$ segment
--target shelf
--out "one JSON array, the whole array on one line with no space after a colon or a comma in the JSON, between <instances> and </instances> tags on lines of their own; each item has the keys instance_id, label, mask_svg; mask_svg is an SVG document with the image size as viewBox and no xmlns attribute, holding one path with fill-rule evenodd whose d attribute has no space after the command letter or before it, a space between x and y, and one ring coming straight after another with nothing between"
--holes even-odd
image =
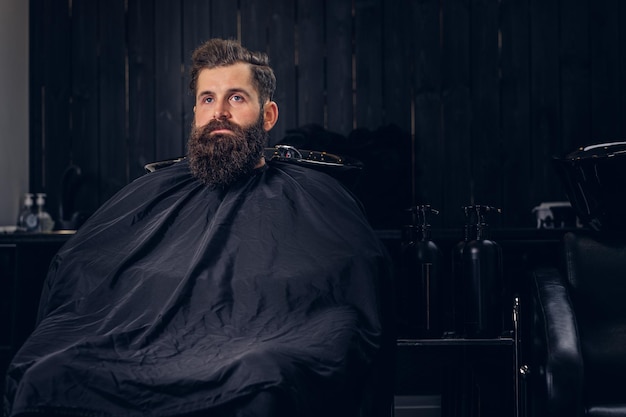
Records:
<instances>
[{"instance_id":1,"label":"shelf","mask_svg":"<svg viewBox=\"0 0 626 417\"><path fill-rule=\"evenodd\" d=\"M64 231L57 231L42 233L27 233L23 232L7 233L0 233L0 244L48 244L59 245L64 243L77 232L75 231L66 230Z\"/></svg>"},{"instance_id":2,"label":"shelf","mask_svg":"<svg viewBox=\"0 0 626 417\"><path fill-rule=\"evenodd\" d=\"M423 339L397 339L396 344L398 346L507 346L514 345L515 341L513 337L501 337L497 338L445 338Z\"/></svg>"}]
</instances>

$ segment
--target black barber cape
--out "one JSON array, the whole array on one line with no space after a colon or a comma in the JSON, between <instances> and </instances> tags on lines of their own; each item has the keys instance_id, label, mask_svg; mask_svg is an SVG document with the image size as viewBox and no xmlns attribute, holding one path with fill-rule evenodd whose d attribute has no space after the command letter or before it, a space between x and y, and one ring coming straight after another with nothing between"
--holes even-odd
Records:
<instances>
[{"instance_id":1,"label":"black barber cape","mask_svg":"<svg viewBox=\"0 0 626 417\"><path fill-rule=\"evenodd\" d=\"M193 177L185 160L138 178L105 203L60 250L53 260L44 286L37 325L8 368L4 408L9 416L31 413L91 416L172 416L199 411L233 403L260 390L274 390L293 405L294 415L326 416L354 397L381 342L379 284L388 272L386 253L352 195L330 176L305 167L272 162L224 191L210 190Z\"/></svg>"}]
</instances>

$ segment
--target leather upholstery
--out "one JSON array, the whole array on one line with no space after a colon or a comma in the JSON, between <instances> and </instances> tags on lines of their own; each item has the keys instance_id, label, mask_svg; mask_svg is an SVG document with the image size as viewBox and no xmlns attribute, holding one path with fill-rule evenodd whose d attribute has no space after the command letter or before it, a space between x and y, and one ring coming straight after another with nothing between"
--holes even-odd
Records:
<instances>
[{"instance_id":1,"label":"leather upholstery","mask_svg":"<svg viewBox=\"0 0 626 417\"><path fill-rule=\"evenodd\" d=\"M564 264L562 270L554 268L537 270L533 273L532 304L533 317L531 331L533 341L531 351L531 409L534 416L588 416L601 417L626 416L626 307L626 238L581 232L565 234L563 244Z\"/></svg>"}]
</instances>

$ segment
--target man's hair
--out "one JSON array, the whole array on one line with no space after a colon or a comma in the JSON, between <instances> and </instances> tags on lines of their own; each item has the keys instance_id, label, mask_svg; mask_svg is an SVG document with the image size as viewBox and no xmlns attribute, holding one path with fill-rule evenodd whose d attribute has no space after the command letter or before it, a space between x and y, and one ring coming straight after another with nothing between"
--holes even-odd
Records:
<instances>
[{"instance_id":1,"label":"man's hair","mask_svg":"<svg viewBox=\"0 0 626 417\"><path fill-rule=\"evenodd\" d=\"M258 90L261 107L268 101L272 100L276 86L276 79L273 71L269 64L269 58L265 53L249 51L236 41L232 40L216 39L210 39L195 49L192 55L192 60L190 88L193 94L196 95L197 82L199 74L203 69L210 69L218 67L229 66L238 63L246 63L250 65L254 85Z\"/></svg>"}]
</instances>

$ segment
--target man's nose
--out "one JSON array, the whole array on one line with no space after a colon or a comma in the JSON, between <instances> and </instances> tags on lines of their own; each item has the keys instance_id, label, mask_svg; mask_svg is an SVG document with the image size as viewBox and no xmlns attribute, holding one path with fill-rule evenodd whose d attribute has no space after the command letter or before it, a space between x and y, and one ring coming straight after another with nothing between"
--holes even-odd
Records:
<instances>
[{"instance_id":1,"label":"man's nose","mask_svg":"<svg viewBox=\"0 0 626 417\"><path fill-rule=\"evenodd\" d=\"M222 119L227 118L229 117L229 113L227 108L227 104L223 103L220 103L216 105L214 114L214 118L217 119Z\"/></svg>"}]
</instances>

